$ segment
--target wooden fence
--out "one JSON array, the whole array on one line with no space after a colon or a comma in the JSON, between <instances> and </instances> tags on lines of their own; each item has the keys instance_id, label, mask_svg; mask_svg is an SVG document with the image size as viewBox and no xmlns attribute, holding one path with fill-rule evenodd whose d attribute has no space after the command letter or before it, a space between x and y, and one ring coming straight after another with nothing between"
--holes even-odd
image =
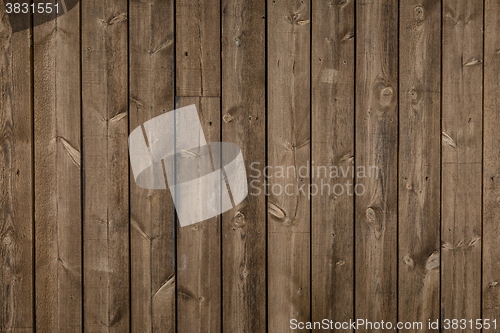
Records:
<instances>
[{"instance_id":1,"label":"wooden fence","mask_svg":"<svg viewBox=\"0 0 500 333\"><path fill-rule=\"evenodd\" d=\"M423 323L404 332L500 332L500 0L174 0L83 0L69 7L61 0L62 15L53 20L25 15L8 16L2 0L0 31L0 332L252 332L311 331L299 323L327 319L340 323L358 319L390 323ZM233 142L241 147L247 168L250 194L242 204L218 217L186 227L178 226L170 191L141 189L136 185L129 166L128 137L130 131L159 114L196 103L207 140ZM396 332L365 326L356 327L356 332ZM351 326L325 331L354 332ZM441 318L442 328L428 324ZM13 30L14 23L32 28ZM331 175L337 169L350 175Z\"/></svg>"}]
</instances>

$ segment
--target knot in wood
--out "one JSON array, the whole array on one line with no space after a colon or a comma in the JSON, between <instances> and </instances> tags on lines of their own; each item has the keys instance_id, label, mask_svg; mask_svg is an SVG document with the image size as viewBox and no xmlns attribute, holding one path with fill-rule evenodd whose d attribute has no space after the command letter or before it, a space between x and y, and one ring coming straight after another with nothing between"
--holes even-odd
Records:
<instances>
[{"instance_id":1,"label":"knot in wood","mask_svg":"<svg viewBox=\"0 0 500 333\"><path fill-rule=\"evenodd\" d=\"M414 8L414 15L415 19L419 22L423 20L424 18L424 9L423 7L419 5Z\"/></svg>"},{"instance_id":2,"label":"knot in wood","mask_svg":"<svg viewBox=\"0 0 500 333\"><path fill-rule=\"evenodd\" d=\"M386 87L381 90L380 103L385 106L389 105L392 101L394 92L392 87Z\"/></svg>"},{"instance_id":3,"label":"knot in wood","mask_svg":"<svg viewBox=\"0 0 500 333\"><path fill-rule=\"evenodd\" d=\"M233 222L235 226L239 228L243 227L246 223L245 221L245 217L243 213L239 212L237 212L233 219Z\"/></svg>"}]
</instances>

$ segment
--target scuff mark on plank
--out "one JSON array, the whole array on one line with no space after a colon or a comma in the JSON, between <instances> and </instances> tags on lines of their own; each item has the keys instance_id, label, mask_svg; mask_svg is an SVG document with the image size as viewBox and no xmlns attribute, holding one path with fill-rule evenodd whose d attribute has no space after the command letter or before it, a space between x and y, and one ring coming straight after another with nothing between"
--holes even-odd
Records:
<instances>
[{"instance_id":1,"label":"scuff mark on plank","mask_svg":"<svg viewBox=\"0 0 500 333\"><path fill-rule=\"evenodd\" d=\"M354 159L354 155L352 153L349 153L345 154L345 155L341 157L340 162L351 161Z\"/></svg>"},{"instance_id":2,"label":"scuff mark on plank","mask_svg":"<svg viewBox=\"0 0 500 333\"><path fill-rule=\"evenodd\" d=\"M481 59L472 58L468 60L464 65L465 66L471 66L483 63Z\"/></svg>"},{"instance_id":3,"label":"scuff mark on plank","mask_svg":"<svg viewBox=\"0 0 500 333\"><path fill-rule=\"evenodd\" d=\"M442 249L447 250L457 250L470 248L480 244L481 237L477 236L474 236L468 243L463 239L461 240L455 245L448 243L447 242L442 244Z\"/></svg>"},{"instance_id":4,"label":"scuff mark on plank","mask_svg":"<svg viewBox=\"0 0 500 333\"><path fill-rule=\"evenodd\" d=\"M120 113L114 116L109 120L112 122L116 122L126 117L127 116L127 112L123 112L121 113Z\"/></svg>"},{"instance_id":5,"label":"scuff mark on plank","mask_svg":"<svg viewBox=\"0 0 500 333\"><path fill-rule=\"evenodd\" d=\"M354 31L350 31L352 32L348 32L341 40L342 41L347 41L353 39L355 35Z\"/></svg>"},{"instance_id":6,"label":"scuff mark on plank","mask_svg":"<svg viewBox=\"0 0 500 333\"><path fill-rule=\"evenodd\" d=\"M170 275L167 279L158 289L153 295L153 299L154 298L162 293L167 292L171 292L175 290L175 274Z\"/></svg>"},{"instance_id":7,"label":"scuff mark on plank","mask_svg":"<svg viewBox=\"0 0 500 333\"><path fill-rule=\"evenodd\" d=\"M151 238L134 218L131 218L131 223L132 227L138 231L140 235L148 241L151 241Z\"/></svg>"},{"instance_id":8,"label":"scuff mark on plank","mask_svg":"<svg viewBox=\"0 0 500 333\"><path fill-rule=\"evenodd\" d=\"M79 276L79 273L77 272L65 262L62 258L58 258L57 260L60 266L61 265L65 271L71 275L75 276Z\"/></svg>"},{"instance_id":9,"label":"scuff mark on plank","mask_svg":"<svg viewBox=\"0 0 500 333\"><path fill-rule=\"evenodd\" d=\"M109 25L111 25L119 23L127 20L127 15L126 13L122 13L114 17L109 21Z\"/></svg>"},{"instance_id":10,"label":"scuff mark on plank","mask_svg":"<svg viewBox=\"0 0 500 333\"><path fill-rule=\"evenodd\" d=\"M169 36L158 45L151 53L152 54L154 54L172 45L173 43L173 39Z\"/></svg>"},{"instance_id":11,"label":"scuff mark on plank","mask_svg":"<svg viewBox=\"0 0 500 333\"><path fill-rule=\"evenodd\" d=\"M187 299L199 300L198 299L192 292L191 292L187 290L183 289L179 289L177 292L178 296L181 296Z\"/></svg>"},{"instance_id":12,"label":"scuff mark on plank","mask_svg":"<svg viewBox=\"0 0 500 333\"><path fill-rule=\"evenodd\" d=\"M109 20L109 22L103 19L99 19L99 23L104 27L105 27L119 23L127 20L127 14L125 13L120 13L122 14L117 15Z\"/></svg>"},{"instance_id":13,"label":"scuff mark on plank","mask_svg":"<svg viewBox=\"0 0 500 333\"><path fill-rule=\"evenodd\" d=\"M450 135L445 132L442 132L442 142L445 143L454 148L458 147L457 146L455 142L451 137Z\"/></svg>"},{"instance_id":14,"label":"scuff mark on plank","mask_svg":"<svg viewBox=\"0 0 500 333\"><path fill-rule=\"evenodd\" d=\"M275 204L271 203L268 203L268 212L273 216L279 219L283 219L286 215L282 208L281 208Z\"/></svg>"},{"instance_id":15,"label":"scuff mark on plank","mask_svg":"<svg viewBox=\"0 0 500 333\"><path fill-rule=\"evenodd\" d=\"M143 106L145 105L138 100L132 97L130 97L130 100L136 104L136 109L139 109L138 105L139 106L145 107Z\"/></svg>"},{"instance_id":16,"label":"scuff mark on plank","mask_svg":"<svg viewBox=\"0 0 500 333\"><path fill-rule=\"evenodd\" d=\"M61 142L65 150L65 151L70 157L75 164L79 167L81 166L81 153L68 142L68 141L61 137L57 137Z\"/></svg>"},{"instance_id":17,"label":"scuff mark on plank","mask_svg":"<svg viewBox=\"0 0 500 333\"><path fill-rule=\"evenodd\" d=\"M427 271L431 271L439 268L440 266L440 251L438 250L434 252L433 252L426 261L425 267Z\"/></svg>"}]
</instances>

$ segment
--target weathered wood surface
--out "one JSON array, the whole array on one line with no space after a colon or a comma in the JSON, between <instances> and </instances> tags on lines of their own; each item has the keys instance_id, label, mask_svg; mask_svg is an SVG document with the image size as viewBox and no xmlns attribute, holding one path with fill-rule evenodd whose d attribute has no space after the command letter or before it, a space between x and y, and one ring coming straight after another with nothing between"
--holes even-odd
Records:
<instances>
[{"instance_id":1,"label":"weathered wood surface","mask_svg":"<svg viewBox=\"0 0 500 333\"><path fill-rule=\"evenodd\" d=\"M310 331L290 328L290 319L347 321L361 318L373 321L423 321L423 331L438 332L425 326L428 319L481 319L500 320L499 171L500 0L292 0L170 0L60 1L64 15L17 15L14 26L1 0L0 33L0 141L0 332L275 332ZM236 207L213 219L187 227L179 226L170 191L139 189L129 168L128 133L153 117L188 104L196 104L207 140L233 142L241 146L249 182L249 196ZM312 166L360 167L369 173L334 178L321 176ZM364 195L321 193L325 182L332 186L349 182L364 185ZM310 167L300 174L276 177L277 167ZM480 332L471 327L446 330L453 332ZM378 331L360 326L359 332ZM351 328L326 330L352 332Z\"/></svg>"},{"instance_id":2,"label":"weathered wood surface","mask_svg":"<svg viewBox=\"0 0 500 333\"><path fill-rule=\"evenodd\" d=\"M216 97L220 96L220 80L221 76L220 55L220 2L207 0L174 0L176 8L176 89L176 96L207 96Z\"/></svg>"},{"instance_id":3,"label":"weathered wood surface","mask_svg":"<svg viewBox=\"0 0 500 333\"><path fill-rule=\"evenodd\" d=\"M148 333L171 332L175 331L176 318L175 297L175 222L174 209L171 196L168 191L156 191L130 186L130 253L131 269L130 273L131 285L130 295L131 309L131 331ZM128 111L129 132L148 120L174 108L175 83L173 62L175 49L174 42L174 6L172 2L157 0L149 1L129 1L129 92ZM130 184L134 185L134 178L130 174Z\"/></svg>"},{"instance_id":4,"label":"weathered wood surface","mask_svg":"<svg viewBox=\"0 0 500 333\"><path fill-rule=\"evenodd\" d=\"M483 1L444 1L443 3L442 60L442 109L441 206L441 314L444 319L474 319L481 318L481 308L482 202L482 153L483 43ZM480 332L480 329L470 329L466 332ZM464 332L460 329L451 329L450 332Z\"/></svg>"},{"instance_id":5,"label":"weathered wood surface","mask_svg":"<svg viewBox=\"0 0 500 333\"><path fill-rule=\"evenodd\" d=\"M82 197L81 174L81 157L80 42L80 16L79 5L74 10L44 24L38 25L39 16L35 13L33 30L34 88L35 211L36 297L36 326L38 331L57 332L82 331Z\"/></svg>"},{"instance_id":6,"label":"weathered wood surface","mask_svg":"<svg viewBox=\"0 0 500 333\"><path fill-rule=\"evenodd\" d=\"M310 4L310 0L296 0L292 1L276 0L268 0L268 38L267 43L268 61L267 65L268 75L268 93L267 127L268 137L267 154L270 176L267 180L269 186L265 189L269 193L267 206L268 214L268 306L268 330L272 332L286 331L290 319L294 318L300 321L310 321L310 203L307 190L310 183L309 175L290 174L283 177L273 177L273 170L283 167L291 166L297 170L310 162ZM306 191L300 192L295 189L305 185Z\"/></svg>"},{"instance_id":7,"label":"weathered wood surface","mask_svg":"<svg viewBox=\"0 0 500 333\"><path fill-rule=\"evenodd\" d=\"M312 159L314 165L333 166L346 169L354 167L354 65L355 27L354 23L355 5L353 1L338 6L329 1L314 1L312 5L312 55L311 60L312 76L312 104L311 115ZM311 266L312 320L318 321L328 317L337 321L348 321L354 317L354 211L353 207L354 197L346 193L348 183L352 184L352 177L330 177L325 171L310 179L321 194L311 198L312 220ZM352 332L352 328L338 331Z\"/></svg>"},{"instance_id":8,"label":"weathered wood surface","mask_svg":"<svg viewBox=\"0 0 500 333\"><path fill-rule=\"evenodd\" d=\"M440 310L440 164L440 101L441 73L440 62L434 60L440 57L441 25L441 4L435 1L424 1L404 0L400 4L399 104L399 163L398 186L399 193L398 258L398 321L426 321L431 318L439 318ZM437 328L428 332L439 332ZM421 331L413 329L408 331L416 332Z\"/></svg>"},{"instance_id":9,"label":"weathered wood surface","mask_svg":"<svg viewBox=\"0 0 500 333\"><path fill-rule=\"evenodd\" d=\"M483 319L495 320L500 321L500 255L498 251L498 244L500 244L500 182L500 155L499 151L500 143L500 114L499 110L500 100L500 38L500 0L486 0L484 6L485 20L484 29L484 101L483 158L483 239L482 246L483 250L482 289L482 311Z\"/></svg>"},{"instance_id":10,"label":"weathered wood surface","mask_svg":"<svg viewBox=\"0 0 500 333\"><path fill-rule=\"evenodd\" d=\"M398 152L398 1L392 0L382 1L356 1L356 95L355 143L354 166L367 171L359 176L356 172L355 182L359 191L364 191L364 195L355 195L355 317L374 321L386 321L397 322L397 270L398 254L397 250ZM356 331L365 332L373 331L364 327Z\"/></svg>"},{"instance_id":11,"label":"weathered wood surface","mask_svg":"<svg viewBox=\"0 0 500 333\"><path fill-rule=\"evenodd\" d=\"M258 189L249 186L249 195L245 201L222 215L222 272L223 276L222 327L224 332L264 332L266 328L266 200L263 190L264 178L256 174L251 168L261 168L266 163L266 104L265 21L265 0L226 0L221 2L222 23L222 141L236 143L241 147L246 166L247 175Z\"/></svg>"},{"instance_id":12,"label":"weathered wood surface","mask_svg":"<svg viewBox=\"0 0 500 333\"><path fill-rule=\"evenodd\" d=\"M129 209L128 120L128 15L127 0L109 1L93 0L82 2L82 97L83 161L84 239L84 308L83 315L85 332L125 332L130 330L130 304Z\"/></svg>"},{"instance_id":13,"label":"weathered wood surface","mask_svg":"<svg viewBox=\"0 0 500 333\"><path fill-rule=\"evenodd\" d=\"M33 332L35 325L34 309L33 304L35 292L33 284L34 272L34 259L33 255L34 245L34 199L33 130L33 110L32 105L33 97L32 74L32 35L26 30L14 34L7 15L3 11L0 15L0 48L3 52L0 56L0 163L0 332ZM3 9L5 1L1 0L0 5Z\"/></svg>"}]
</instances>

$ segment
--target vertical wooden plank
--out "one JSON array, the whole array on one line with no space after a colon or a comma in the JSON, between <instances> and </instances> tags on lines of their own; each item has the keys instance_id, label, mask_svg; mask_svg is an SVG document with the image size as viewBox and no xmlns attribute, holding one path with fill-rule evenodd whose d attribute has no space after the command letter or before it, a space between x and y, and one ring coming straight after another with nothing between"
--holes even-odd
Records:
<instances>
[{"instance_id":1,"label":"vertical wooden plank","mask_svg":"<svg viewBox=\"0 0 500 333\"><path fill-rule=\"evenodd\" d=\"M268 136L268 192L268 331L273 332L281 332L290 330L290 320L307 321L310 317L310 214L309 189L310 181L308 172L304 170L310 162L310 0L268 0L268 122L267 126ZM285 172L283 176L274 175L281 168L297 172Z\"/></svg>"},{"instance_id":2,"label":"vertical wooden plank","mask_svg":"<svg viewBox=\"0 0 500 333\"><path fill-rule=\"evenodd\" d=\"M131 332L175 332L175 282L173 221L174 214L172 200L169 191L143 189L137 186L131 174L130 196L131 278ZM130 0L129 31L130 68L129 131L133 130L147 121L174 108L174 69L173 2L156 0L144 1Z\"/></svg>"},{"instance_id":3,"label":"vertical wooden plank","mask_svg":"<svg viewBox=\"0 0 500 333\"><path fill-rule=\"evenodd\" d=\"M221 273L220 222L220 215L199 223L183 227L178 226L177 251L177 304L178 332L221 332ZM193 104L196 105L207 143L220 141L220 98L211 98L187 97L178 99L176 109Z\"/></svg>"},{"instance_id":4,"label":"vertical wooden plank","mask_svg":"<svg viewBox=\"0 0 500 333\"><path fill-rule=\"evenodd\" d=\"M442 221L441 232L442 242L441 309L442 319L481 319L481 241L482 145L482 110L483 10L483 1L457 1L443 0L442 61L442 184ZM476 327L467 329L467 332L480 332ZM462 332L462 329L450 329L449 332Z\"/></svg>"},{"instance_id":5,"label":"vertical wooden plank","mask_svg":"<svg viewBox=\"0 0 500 333\"><path fill-rule=\"evenodd\" d=\"M176 0L176 96L220 96L220 2L207 0Z\"/></svg>"},{"instance_id":6,"label":"vertical wooden plank","mask_svg":"<svg viewBox=\"0 0 500 333\"><path fill-rule=\"evenodd\" d=\"M220 2L189 0L176 0L176 94L179 98L177 108L196 103L207 141L220 141L220 98L199 98L204 96L220 97ZM178 226L177 261L177 316L179 332L190 332L202 330L221 331L221 321L220 218L213 218L200 223L182 228Z\"/></svg>"},{"instance_id":7,"label":"vertical wooden plank","mask_svg":"<svg viewBox=\"0 0 500 333\"><path fill-rule=\"evenodd\" d=\"M35 231L36 257L36 321L38 331L64 332L82 330L82 283L81 240L82 236L81 191L81 137L80 80L80 12L78 4L74 9L54 20L39 25L37 21L43 17L35 13L33 30L34 46L34 87L35 211L36 226ZM56 16L55 10L51 15Z\"/></svg>"},{"instance_id":8,"label":"vertical wooden plank","mask_svg":"<svg viewBox=\"0 0 500 333\"><path fill-rule=\"evenodd\" d=\"M82 2L82 57L83 141L84 189L84 328L86 332L129 332L130 311L129 286L129 199L128 149L127 140L128 133L127 26L127 0L108 1L93 0Z\"/></svg>"},{"instance_id":9,"label":"vertical wooden plank","mask_svg":"<svg viewBox=\"0 0 500 333\"><path fill-rule=\"evenodd\" d=\"M347 169L353 168L354 146L354 12L354 2L315 1L312 5L312 116L312 164L320 171L312 177L312 182L319 193L312 198L312 321L319 321L326 318L337 321L348 321L354 319L354 282L353 278L354 268L354 219L353 195L347 193L347 183L352 185L353 179L341 176L331 177L331 166ZM353 331L348 329L341 332Z\"/></svg>"},{"instance_id":10,"label":"vertical wooden plank","mask_svg":"<svg viewBox=\"0 0 500 333\"><path fill-rule=\"evenodd\" d=\"M435 320L440 317L440 129L440 81L441 71L440 60L441 24L441 6L439 1L403 0L400 4L400 35L399 92L400 113L399 128L399 224L398 321L415 322L420 321L426 325L429 319ZM423 329L414 329L413 332L419 332ZM427 329L426 331L440 331Z\"/></svg>"},{"instance_id":11,"label":"vertical wooden plank","mask_svg":"<svg viewBox=\"0 0 500 333\"><path fill-rule=\"evenodd\" d=\"M266 332L266 201L264 191L264 176L258 175L254 168L261 171L265 164L266 143L265 138L266 125L265 58L265 0L223 0L222 5L222 113L223 117L222 130L223 141L237 143L242 150L247 172L247 176L253 187L249 185L249 196L242 203L222 216L223 225L222 229L223 281L223 331L228 332Z\"/></svg>"},{"instance_id":12,"label":"vertical wooden plank","mask_svg":"<svg viewBox=\"0 0 500 333\"><path fill-rule=\"evenodd\" d=\"M396 321L397 301L397 184L398 124L398 1L391 0L381 1L361 1L356 3L357 8L356 21L356 111L356 144L355 148L356 182L360 195L355 195L355 216L356 220L355 239L355 317L374 321ZM373 331L364 327L358 332Z\"/></svg>"},{"instance_id":13,"label":"vertical wooden plank","mask_svg":"<svg viewBox=\"0 0 500 333\"><path fill-rule=\"evenodd\" d=\"M500 145L499 129L500 125L500 113L498 109L500 102L500 38L500 0L485 0L484 55L484 116L483 189L483 278L483 300L482 309L483 319L496 320L498 329L500 322L500 257L498 247L500 243L500 227L498 223L500 219L500 208L499 204L500 192L500 155L497 150Z\"/></svg>"},{"instance_id":14,"label":"vertical wooden plank","mask_svg":"<svg viewBox=\"0 0 500 333\"><path fill-rule=\"evenodd\" d=\"M3 8L6 1L1 0L0 5L2 12L0 19L0 47L2 51L0 58L0 140L1 144L0 157L0 303L0 332L34 332L34 323L33 302L34 298L33 281L33 185L32 128L33 124L32 95L31 33L29 29L13 33L8 16ZM30 21L29 15L19 19ZM19 22L30 26L29 22Z\"/></svg>"}]
</instances>

